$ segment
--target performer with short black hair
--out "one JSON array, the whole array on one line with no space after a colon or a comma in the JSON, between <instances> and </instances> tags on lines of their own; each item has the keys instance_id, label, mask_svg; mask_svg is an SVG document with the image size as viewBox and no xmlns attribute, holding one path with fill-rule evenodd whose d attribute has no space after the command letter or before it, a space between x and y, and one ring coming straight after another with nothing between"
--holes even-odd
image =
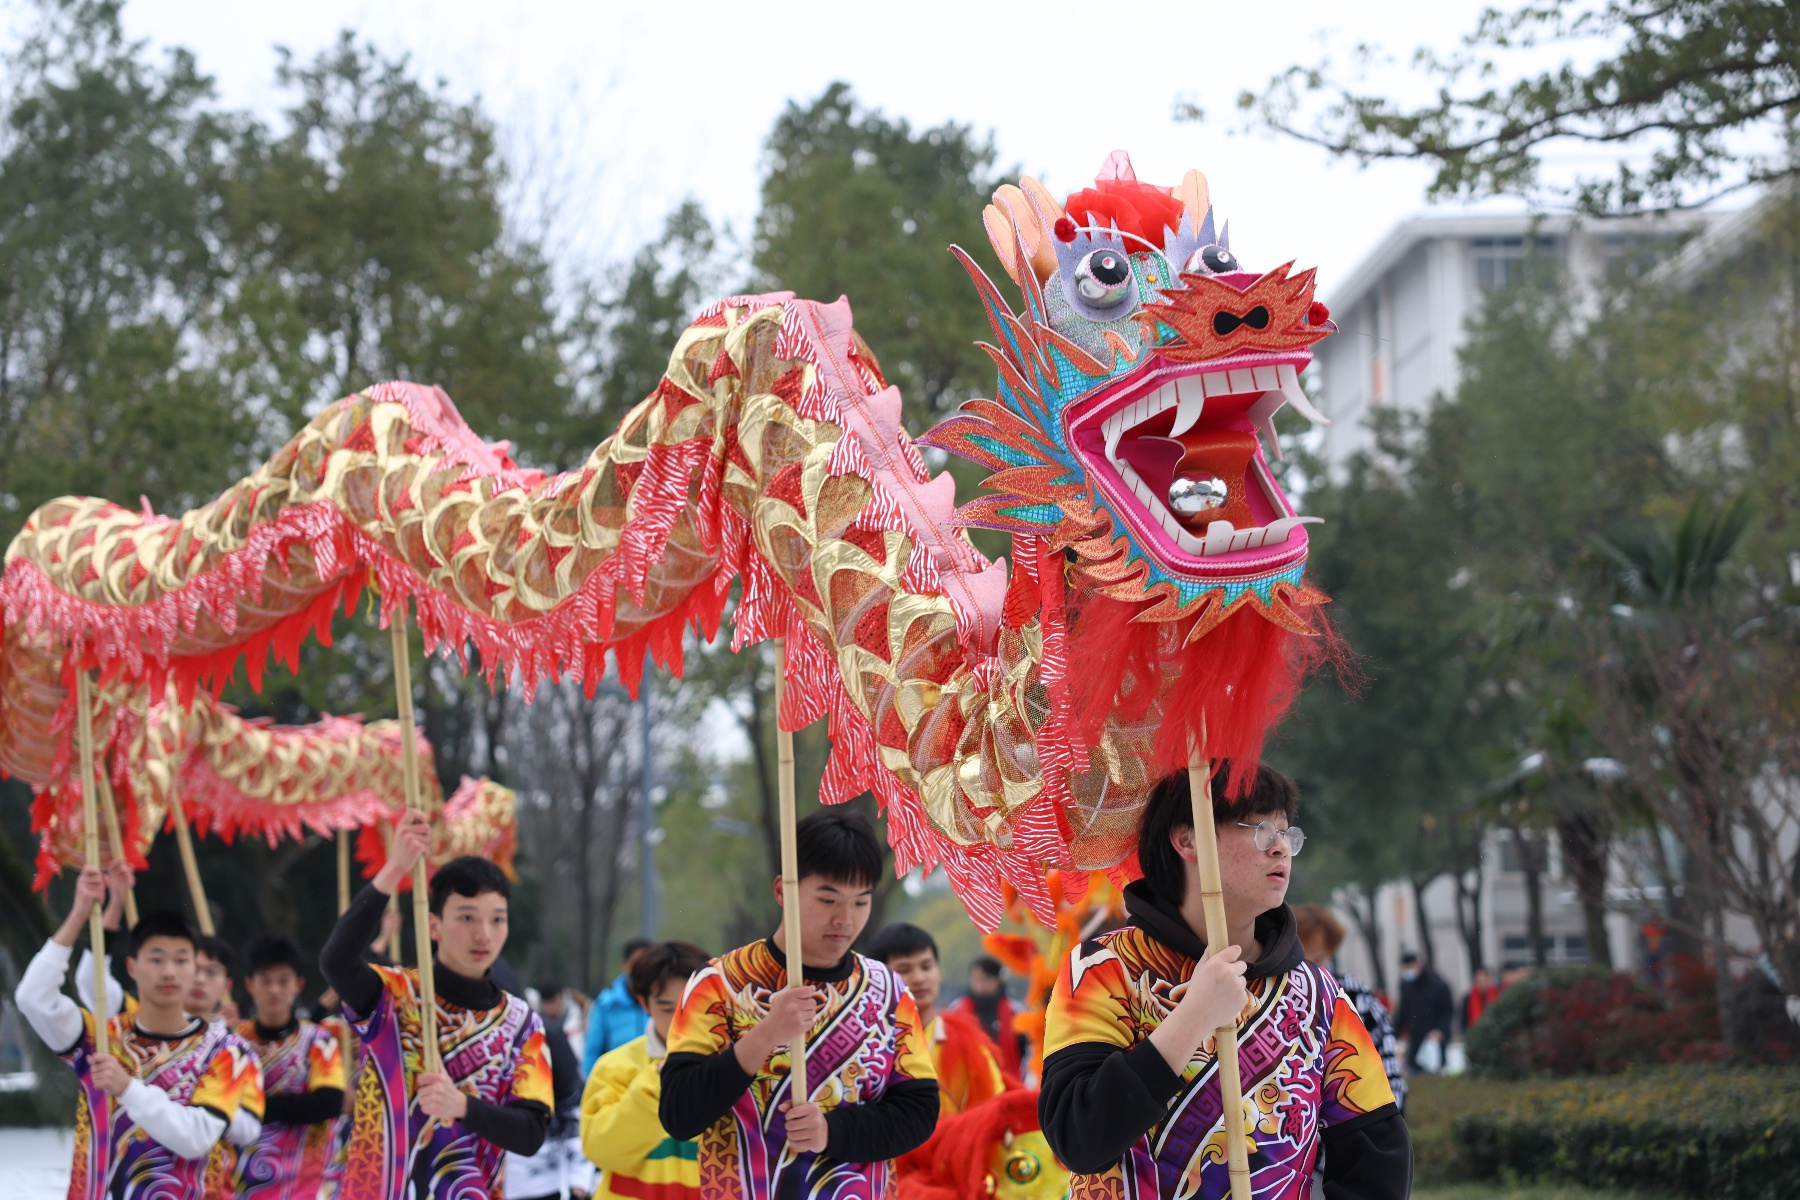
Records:
<instances>
[{"instance_id":1,"label":"performer with short black hair","mask_svg":"<svg viewBox=\"0 0 1800 1200\"><path fill-rule=\"evenodd\" d=\"M1018 1079L1002 1070L1000 1052L975 1019L965 1013L939 1006L942 978L936 941L926 930L908 923L894 923L883 928L870 947L869 957L886 964L902 978L918 1009L921 1025L937 1075L940 1099L940 1120L1021 1085Z\"/></svg>"},{"instance_id":2,"label":"performer with short black hair","mask_svg":"<svg viewBox=\"0 0 1800 1200\"><path fill-rule=\"evenodd\" d=\"M1305 837L1295 825L1300 793L1291 778L1260 766L1240 795L1228 795L1229 762L1219 762L1211 788L1229 944L1211 956L1200 932L1204 923L1187 771L1169 776L1153 790L1141 822L1137 854L1145 877L1125 888L1128 926L1077 945L1063 966L1049 1001L1040 1107L1042 1129L1058 1157L1080 1176L1076 1190L1163 1198L1229 1195L1220 1088L1213 1031L1236 1020L1248 1134L1257 1144L1249 1157L1253 1190L1268 1194L1305 1195L1323 1141L1325 1192L1336 1200L1402 1200L1410 1193L1411 1147L1379 1054L1367 1030L1328 972L1306 960L1286 898L1291 862Z\"/></svg>"},{"instance_id":3,"label":"performer with short black hair","mask_svg":"<svg viewBox=\"0 0 1800 1200\"><path fill-rule=\"evenodd\" d=\"M237 1169L237 1194L247 1200L314 1200L320 1193L337 1120L343 1115L346 1066L342 1047L330 1027L297 1017L294 1005L305 984L305 959L297 943L284 935L264 934L247 945L245 985L255 1008L252 1017L238 1024L237 1031L254 1049L262 1065L266 1102L261 1136L241 1153Z\"/></svg>"},{"instance_id":4,"label":"performer with short black hair","mask_svg":"<svg viewBox=\"0 0 1800 1200\"><path fill-rule=\"evenodd\" d=\"M826 808L796 824L803 986L788 987L785 930L724 955L691 979L673 1024L662 1077L661 1120L671 1138L698 1138L701 1181L721 1200L827 1194L846 1200L872 1200L889 1195L889 1161L922 1144L933 1132L939 1104L937 1084L914 1002L892 970L851 950L869 917L873 890L884 865L880 845L866 819L850 811ZM808 1097L789 1096L790 1047L806 1040ZM785 903L780 877L773 884L777 903Z\"/></svg>"},{"instance_id":5,"label":"performer with short black hair","mask_svg":"<svg viewBox=\"0 0 1800 1200\"><path fill-rule=\"evenodd\" d=\"M71 952L92 907L106 897L106 881L99 867L82 870L69 914L26 969L15 996L20 1011L40 1037L76 1071L80 1087L69 1194L71 1200L107 1200L154 1187L173 1200L195 1200L229 1191L230 1150L224 1139L234 1122L253 1132L263 1113L262 1076L253 1050L223 1025L190 1016L184 1008L194 976L196 936L179 912L146 912L131 930L126 970L138 988L138 1005L133 1015L107 1018L108 1054L98 1053L97 1017L62 992Z\"/></svg>"},{"instance_id":6,"label":"performer with short black hair","mask_svg":"<svg viewBox=\"0 0 1800 1200\"><path fill-rule=\"evenodd\" d=\"M533 1155L543 1142L554 1103L551 1065L540 1020L523 998L501 991L491 972L507 939L510 883L496 864L474 856L454 859L437 869L430 883L430 937L434 950L438 1044L443 1070L425 1073L419 1057L422 1026L418 969L371 966L362 955L378 931L388 901L428 849L430 830L425 814L408 810L397 823L390 858L340 918L321 956L321 970L337 994L364 1052L339 1200L395 1200L414 1195L440 1200L499 1200L504 1151Z\"/></svg>"}]
</instances>

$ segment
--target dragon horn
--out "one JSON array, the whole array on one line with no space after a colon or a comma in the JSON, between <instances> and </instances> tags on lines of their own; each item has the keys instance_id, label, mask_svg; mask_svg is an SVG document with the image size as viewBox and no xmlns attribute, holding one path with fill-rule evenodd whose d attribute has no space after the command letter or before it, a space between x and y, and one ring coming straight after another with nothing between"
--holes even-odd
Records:
<instances>
[{"instance_id":1,"label":"dragon horn","mask_svg":"<svg viewBox=\"0 0 1800 1200\"><path fill-rule=\"evenodd\" d=\"M1181 202L1191 218L1194 230L1200 230L1210 211L1210 199L1209 186L1205 176L1197 169L1189 169L1178 186L1169 190L1170 194Z\"/></svg>"},{"instance_id":2,"label":"dragon horn","mask_svg":"<svg viewBox=\"0 0 1800 1200\"><path fill-rule=\"evenodd\" d=\"M993 193L993 202L984 209L984 224L994 251L1015 283L1022 284L1015 249L1015 234L1038 281L1042 282L1056 269L1057 261L1051 239L1053 225L1063 211L1042 184L1027 176L1019 186L1003 185Z\"/></svg>"}]
</instances>

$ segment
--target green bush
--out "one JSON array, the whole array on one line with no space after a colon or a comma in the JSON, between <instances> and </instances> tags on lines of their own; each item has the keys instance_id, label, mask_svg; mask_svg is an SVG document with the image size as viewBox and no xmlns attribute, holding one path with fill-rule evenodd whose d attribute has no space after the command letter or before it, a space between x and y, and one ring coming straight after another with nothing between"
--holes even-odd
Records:
<instances>
[{"instance_id":1,"label":"green bush","mask_svg":"<svg viewBox=\"0 0 1800 1200\"><path fill-rule=\"evenodd\" d=\"M1555 969L1536 972L1505 990L1466 1033L1465 1046L1471 1072L1497 1078L1524 1078L1546 1074L1564 1076L1615 1072L1645 1065L1718 1061L1728 1054L1720 1029L1713 977L1697 960L1677 958L1656 984L1637 976L1592 969ZM1790 1057L1772 1054L1762 1059Z\"/></svg>"},{"instance_id":2,"label":"green bush","mask_svg":"<svg viewBox=\"0 0 1800 1200\"><path fill-rule=\"evenodd\" d=\"M1647 1069L1609 1077L1492 1084L1457 1096L1460 1112L1453 1122L1458 1167L1474 1178L1497 1180L1548 1180L1598 1188L1640 1188L1717 1200L1789 1200L1800 1195L1800 1071L1786 1068L1751 1069L1688 1066Z\"/></svg>"}]
</instances>

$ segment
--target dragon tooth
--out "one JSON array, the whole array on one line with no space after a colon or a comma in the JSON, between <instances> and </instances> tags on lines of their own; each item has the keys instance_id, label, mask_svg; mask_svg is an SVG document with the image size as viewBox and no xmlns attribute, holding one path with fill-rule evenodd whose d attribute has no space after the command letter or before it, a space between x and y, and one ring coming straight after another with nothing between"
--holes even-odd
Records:
<instances>
[{"instance_id":1,"label":"dragon tooth","mask_svg":"<svg viewBox=\"0 0 1800 1200\"><path fill-rule=\"evenodd\" d=\"M1204 407L1205 393L1203 380L1197 376L1186 376L1176 380L1174 385L1178 398L1176 418L1170 432L1170 437L1179 437L1195 426L1201 415Z\"/></svg>"},{"instance_id":2,"label":"dragon tooth","mask_svg":"<svg viewBox=\"0 0 1800 1200\"><path fill-rule=\"evenodd\" d=\"M1299 517L1285 517L1271 523L1266 527L1265 545L1279 545L1285 543L1293 530L1305 524L1322 523L1324 518L1313 516L1303 516Z\"/></svg>"},{"instance_id":3,"label":"dragon tooth","mask_svg":"<svg viewBox=\"0 0 1800 1200\"><path fill-rule=\"evenodd\" d=\"M1116 467L1120 466L1116 451L1124 430L1123 414L1119 414L1107 419L1103 424L1105 440L1105 455L1108 461Z\"/></svg>"},{"instance_id":4,"label":"dragon tooth","mask_svg":"<svg viewBox=\"0 0 1800 1200\"><path fill-rule=\"evenodd\" d=\"M1262 433L1270 447L1272 447L1278 460L1285 460L1285 455L1277 434L1274 423L1274 409L1270 409L1262 418L1259 424Z\"/></svg>"},{"instance_id":5,"label":"dragon tooth","mask_svg":"<svg viewBox=\"0 0 1800 1200\"><path fill-rule=\"evenodd\" d=\"M1209 522L1204 543L1204 554L1215 555L1228 552L1232 536L1235 530L1231 522L1224 520Z\"/></svg>"},{"instance_id":6,"label":"dragon tooth","mask_svg":"<svg viewBox=\"0 0 1800 1200\"><path fill-rule=\"evenodd\" d=\"M1282 386L1278 389L1289 405L1314 424L1329 425L1333 423L1314 407L1300 386L1296 375L1289 381L1283 381Z\"/></svg>"},{"instance_id":7,"label":"dragon tooth","mask_svg":"<svg viewBox=\"0 0 1800 1200\"><path fill-rule=\"evenodd\" d=\"M1263 391L1280 389L1279 373L1274 366L1257 366L1252 369L1255 387Z\"/></svg>"},{"instance_id":8,"label":"dragon tooth","mask_svg":"<svg viewBox=\"0 0 1800 1200\"><path fill-rule=\"evenodd\" d=\"M1206 398L1229 395L1232 390L1227 372L1220 371L1207 373L1203 377L1203 384Z\"/></svg>"},{"instance_id":9,"label":"dragon tooth","mask_svg":"<svg viewBox=\"0 0 1800 1200\"><path fill-rule=\"evenodd\" d=\"M1296 369L1292 364L1285 363L1277 365L1278 379L1277 388L1283 388L1296 383L1298 378Z\"/></svg>"},{"instance_id":10,"label":"dragon tooth","mask_svg":"<svg viewBox=\"0 0 1800 1200\"><path fill-rule=\"evenodd\" d=\"M1229 381L1233 393L1245 393L1257 389L1254 374L1250 369L1234 369L1229 372Z\"/></svg>"}]
</instances>

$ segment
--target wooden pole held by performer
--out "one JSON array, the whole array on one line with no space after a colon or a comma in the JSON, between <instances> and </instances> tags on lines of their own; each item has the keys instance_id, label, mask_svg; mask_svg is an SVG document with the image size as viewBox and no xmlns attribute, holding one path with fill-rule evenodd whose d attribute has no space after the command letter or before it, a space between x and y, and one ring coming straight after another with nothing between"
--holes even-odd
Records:
<instances>
[{"instance_id":1,"label":"wooden pole held by performer","mask_svg":"<svg viewBox=\"0 0 1800 1200\"><path fill-rule=\"evenodd\" d=\"M1203 908L1207 956L1221 952L1229 943L1210 782L1211 766L1197 747L1190 756L1189 778L1197 869ZM1236 1023L1215 1030L1215 1048L1223 1112L1228 1172L1233 1200L1251 1200L1251 1191Z\"/></svg>"},{"instance_id":2,"label":"wooden pole held by performer","mask_svg":"<svg viewBox=\"0 0 1800 1200\"><path fill-rule=\"evenodd\" d=\"M82 783L85 855L87 866L100 867L100 856L97 806L94 794L95 769L91 706L91 682L85 670L77 672L77 735ZM97 903L90 909L89 928L93 965L94 1003L102 1010L94 1013L94 1032L96 1053L103 1055L110 1054L106 978L103 904Z\"/></svg>"},{"instance_id":3,"label":"wooden pole held by performer","mask_svg":"<svg viewBox=\"0 0 1800 1200\"><path fill-rule=\"evenodd\" d=\"M804 985L804 975L797 848L793 734L780 725L780 709L785 692L786 656L784 638L775 638L776 679L776 722L781 860L783 885L783 924L789 988L797 988ZM790 1103L809 1102L805 1037L799 1043L790 1047Z\"/></svg>"},{"instance_id":4,"label":"wooden pole held by performer","mask_svg":"<svg viewBox=\"0 0 1800 1200\"><path fill-rule=\"evenodd\" d=\"M108 835L116 861L122 863L127 862L127 852L118 815L116 801L106 774L104 763L99 763L94 777L97 791L108 827ZM128 929L136 926L138 922L138 911L134 886L127 889L124 899L125 921Z\"/></svg>"},{"instance_id":5,"label":"wooden pole held by performer","mask_svg":"<svg viewBox=\"0 0 1800 1200\"><path fill-rule=\"evenodd\" d=\"M179 852L191 899L194 906L199 930L202 935L210 937L215 935L215 928L198 868L190 830L182 803L177 792L172 789L169 798Z\"/></svg>"},{"instance_id":6,"label":"wooden pole held by performer","mask_svg":"<svg viewBox=\"0 0 1800 1200\"><path fill-rule=\"evenodd\" d=\"M435 991L431 941L429 933L429 899L427 893L427 863L423 855L414 865L412 879L415 943L420 993L423 1070L436 1073L442 1069L437 1034ZM407 609L403 602L389 623L402 748L402 766L407 809L422 810L410 666L410 648L407 632Z\"/></svg>"},{"instance_id":7,"label":"wooden pole held by performer","mask_svg":"<svg viewBox=\"0 0 1800 1200\"><path fill-rule=\"evenodd\" d=\"M337 890L338 912L340 918L348 909L350 898L350 879L349 864L350 854L349 831L341 828L336 834Z\"/></svg>"}]
</instances>

